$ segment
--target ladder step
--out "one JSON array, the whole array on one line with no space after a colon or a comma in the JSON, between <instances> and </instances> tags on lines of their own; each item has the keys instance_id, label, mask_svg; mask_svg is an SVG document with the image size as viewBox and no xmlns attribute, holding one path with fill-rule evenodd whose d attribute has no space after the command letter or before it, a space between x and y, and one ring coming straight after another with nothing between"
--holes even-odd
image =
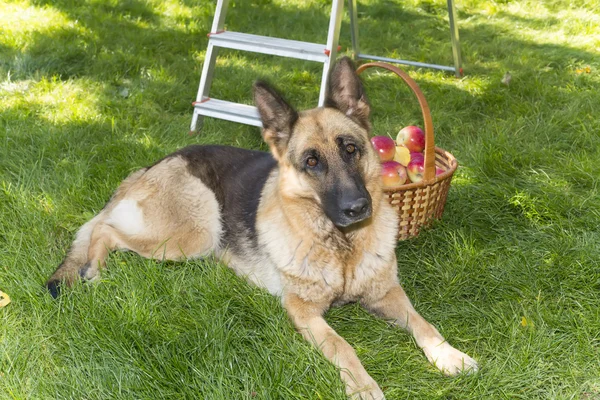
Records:
<instances>
[{"instance_id":1,"label":"ladder step","mask_svg":"<svg viewBox=\"0 0 600 400\"><path fill-rule=\"evenodd\" d=\"M215 46L240 50L287 57L320 62L325 62L328 58L329 51L326 49L326 45L264 36L226 31L211 33L209 35L210 40Z\"/></svg>"},{"instance_id":2,"label":"ladder step","mask_svg":"<svg viewBox=\"0 0 600 400\"><path fill-rule=\"evenodd\" d=\"M207 116L255 126L262 127L262 123L256 107L248 105L210 98L208 98L200 102L195 102L194 106L199 115Z\"/></svg>"}]
</instances>

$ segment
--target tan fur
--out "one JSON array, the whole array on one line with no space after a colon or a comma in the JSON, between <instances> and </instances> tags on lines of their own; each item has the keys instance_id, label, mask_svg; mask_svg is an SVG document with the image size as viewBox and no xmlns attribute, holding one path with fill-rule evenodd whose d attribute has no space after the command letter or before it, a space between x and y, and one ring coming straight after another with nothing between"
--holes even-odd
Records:
<instances>
[{"instance_id":1,"label":"tan fur","mask_svg":"<svg viewBox=\"0 0 600 400\"><path fill-rule=\"evenodd\" d=\"M279 296L291 319L300 333L338 367L349 396L362 399L383 399L383 393L364 368L351 346L326 323L322 316L330 306L359 301L365 308L410 332L429 360L445 373L454 375L462 370L477 370L477 364L472 358L450 346L435 328L417 313L399 284L395 251L398 217L383 195L379 160L369 143L368 107L362 95L343 103L353 85L337 85L343 87L334 99L340 108L320 108L297 114L262 87L258 103L262 108L263 120L271 123L262 134L279 164L267 178L261 193L256 216L256 244L251 237L237 241L235 250L222 243L223 230L221 210L215 193L200 179L189 172L188 161L177 155L165 159L154 166L131 174L122 184L106 207L80 230L68 256L49 281L73 282L79 275L88 279L95 279L109 251L117 249L132 250L145 257L174 260L214 253L239 275ZM327 159L330 173L341 188L352 183L335 140L341 135L350 136L365 147L357 156L356 165L371 199L372 216L345 227L336 226L325 214L320 193L328 183L320 183L298 170L296 158L306 149L315 149ZM293 121L293 125L278 122L278 114Z\"/></svg>"},{"instance_id":2,"label":"tan fur","mask_svg":"<svg viewBox=\"0 0 600 400\"><path fill-rule=\"evenodd\" d=\"M214 195L202 182L190 175L182 158L173 157L165 160L149 170L136 171L125 179L111 200L99 214L81 228L69 254L66 259L48 281L63 280L69 285L77 278L79 269L87 262L89 266L81 272L84 278L91 280L96 278L100 269L104 267L105 259L109 252L118 249L133 251L145 257L163 260L177 260L202 256L219 249L221 231L219 206ZM122 201L134 201L142 212L145 231L137 234L128 234L117 227L110 215Z\"/></svg>"}]
</instances>

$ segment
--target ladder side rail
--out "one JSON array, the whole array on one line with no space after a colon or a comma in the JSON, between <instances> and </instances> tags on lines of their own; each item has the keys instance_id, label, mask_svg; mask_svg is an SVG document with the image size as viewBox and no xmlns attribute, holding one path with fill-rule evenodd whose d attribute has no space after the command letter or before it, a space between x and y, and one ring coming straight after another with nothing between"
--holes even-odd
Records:
<instances>
[{"instance_id":1,"label":"ladder side rail","mask_svg":"<svg viewBox=\"0 0 600 400\"><path fill-rule=\"evenodd\" d=\"M324 105L325 98L327 90L329 72L331 65L331 61L336 59L337 55L340 30L343 13L343 0L333 0L329 26L328 31L328 35L325 52L326 50L328 53L328 58L325 60L322 77L318 105L320 107Z\"/></svg>"},{"instance_id":2,"label":"ladder side rail","mask_svg":"<svg viewBox=\"0 0 600 400\"><path fill-rule=\"evenodd\" d=\"M349 11L350 21L350 29L353 52L352 56L354 61L358 61L359 59L360 49L359 44L358 25L357 0L348 0Z\"/></svg>"},{"instance_id":3,"label":"ladder side rail","mask_svg":"<svg viewBox=\"0 0 600 400\"><path fill-rule=\"evenodd\" d=\"M213 21L212 27L210 33L214 33L219 32L224 30L224 26L225 18L228 8L229 0L218 0Z\"/></svg>"},{"instance_id":4,"label":"ladder side rail","mask_svg":"<svg viewBox=\"0 0 600 400\"><path fill-rule=\"evenodd\" d=\"M209 39L202 70L200 82L196 98L196 103L200 102L209 97L209 93L212 83L218 50L210 41ZM224 23L229 3L229 0L218 0L216 5L215 12L211 29L211 33L221 31L224 29ZM198 109L194 108L194 110L190 127L190 133L194 132L202 126L202 117L198 114Z\"/></svg>"},{"instance_id":5,"label":"ladder side rail","mask_svg":"<svg viewBox=\"0 0 600 400\"><path fill-rule=\"evenodd\" d=\"M460 44L458 27L456 23L456 9L454 4L454 0L447 0L448 10L448 14L450 29L451 40L453 56L455 68L455 75L458 77L462 76L462 66L461 49Z\"/></svg>"}]
</instances>

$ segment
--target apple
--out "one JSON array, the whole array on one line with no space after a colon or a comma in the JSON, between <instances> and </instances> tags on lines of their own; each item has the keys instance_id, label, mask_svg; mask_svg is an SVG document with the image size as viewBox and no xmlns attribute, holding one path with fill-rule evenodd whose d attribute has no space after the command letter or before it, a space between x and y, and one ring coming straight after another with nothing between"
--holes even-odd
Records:
<instances>
[{"instance_id":1,"label":"apple","mask_svg":"<svg viewBox=\"0 0 600 400\"><path fill-rule=\"evenodd\" d=\"M396 151L393 160L401 164L405 167L407 166L411 159L410 152L405 146L396 146Z\"/></svg>"},{"instance_id":2,"label":"apple","mask_svg":"<svg viewBox=\"0 0 600 400\"><path fill-rule=\"evenodd\" d=\"M445 170L439 167L436 167L436 176L438 176L446 172Z\"/></svg>"},{"instance_id":3,"label":"apple","mask_svg":"<svg viewBox=\"0 0 600 400\"><path fill-rule=\"evenodd\" d=\"M396 150L396 144L393 139L387 136L375 136L371 138L371 143L373 147L379 156L381 162L390 161L394 158Z\"/></svg>"},{"instance_id":4,"label":"apple","mask_svg":"<svg viewBox=\"0 0 600 400\"><path fill-rule=\"evenodd\" d=\"M383 185L384 189L395 189L402 185L406 182L407 178L407 173L406 168L399 163L395 161L387 161L382 163L382 175Z\"/></svg>"},{"instance_id":5,"label":"apple","mask_svg":"<svg viewBox=\"0 0 600 400\"><path fill-rule=\"evenodd\" d=\"M396 140L396 144L405 146L412 152L422 152L425 146L425 136L423 131L419 127L415 126L408 126L401 129L398 134Z\"/></svg>"},{"instance_id":6,"label":"apple","mask_svg":"<svg viewBox=\"0 0 600 400\"><path fill-rule=\"evenodd\" d=\"M424 170L424 158L422 159L416 158L411 161L406 168L409 179L414 183L421 182L423 180Z\"/></svg>"},{"instance_id":7,"label":"apple","mask_svg":"<svg viewBox=\"0 0 600 400\"><path fill-rule=\"evenodd\" d=\"M420 152L411 152L410 155L410 161L417 160L422 160L424 163L424 154Z\"/></svg>"}]
</instances>

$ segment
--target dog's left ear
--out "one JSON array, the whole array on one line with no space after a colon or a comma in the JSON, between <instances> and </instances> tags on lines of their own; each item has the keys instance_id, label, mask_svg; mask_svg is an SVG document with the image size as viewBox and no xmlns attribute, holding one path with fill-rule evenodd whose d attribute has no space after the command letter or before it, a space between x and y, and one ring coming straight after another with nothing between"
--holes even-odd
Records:
<instances>
[{"instance_id":1,"label":"dog's left ear","mask_svg":"<svg viewBox=\"0 0 600 400\"><path fill-rule=\"evenodd\" d=\"M283 98L280 94L264 81L256 81L253 87L255 104L259 112L263 126L263 138L269 146L272 153L277 160L281 159L286 150L294 125L298 118L298 114Z\"/></svg>"},{"instance_id":2,"label":"dog's left ear","mask_svg":"<svg viewBox=\"0 0 600 400\"><path fill-rule=\"evenodd\" d=\"M370 112L370 107L364 91L362 83L356 72L355 68L351 60L347 57L343 57L336 62L331 70L328 81L328 89L325 102L325 106L335 108L351 118L365 129L370 130L369 116Z\"/></svg>"}]
</instances>

